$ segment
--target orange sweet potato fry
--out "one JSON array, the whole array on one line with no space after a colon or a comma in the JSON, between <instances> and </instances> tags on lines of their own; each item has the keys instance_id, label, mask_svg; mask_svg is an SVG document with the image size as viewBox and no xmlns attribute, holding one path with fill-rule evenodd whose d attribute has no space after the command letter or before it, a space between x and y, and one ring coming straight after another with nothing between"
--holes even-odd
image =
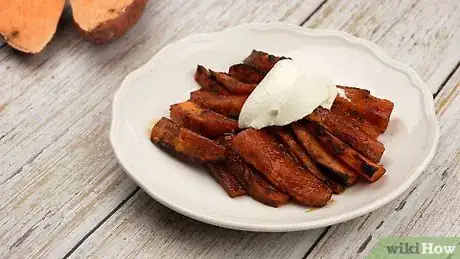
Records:
<instances>
[{"instance_id":1,"label":"orange sweet potato fry","mask_svg":"<svg viewBox=\"0 0 460 259\"><path fill-rule=\"evenodd\" d=\"M305 169L310 171L314 175L328 185L332 190L336 194L340 193L344 191L344 187L338 183L324 175L320 168L316 164L304 150L302 146L298 143L294 136L291 133L288 128L282 127L269 127L269 132L278 137L288 151L290 153L297 158L299 162Z\"/></svg>"},{"instance_id":2,"label":"orange sweet potato fry","mask_svg":"<svg viewBox=\"0 0 460 259\"><path fill-rule=\"evenodd\" d=\"M211 71L212 74L220 84L222 84L227 90L233 94L238 95L249 95L256 88L257 84L245 83L242 82L234 78L226 73L219 72L215 72Z\"/></svg>"},{"instance_id":3,"label":"orange sweet potato fry","mask_svg":"<svg viewBox=\"0 0 460 259\"><path fill-rule=\"evenodd\" d=\"M287 155L280 147L274 138L262 130L248 129L241 132L232 139L230 143L231 148L243 157L244 160L255 168L261 173L275 186L284 192L289 194L294 200L301 204L311 206L323 206L330 200L332 193L331 189L311 173L304 170Z\"/></svg>"},{"instance_id":4,"label":"orange sweet potato fry","mask_svg":"<svg viewBox=\"0 0 460 259\"><path fill-rule=\"evenodd\" d=\"M288 202L289 196L280 191L267 180L258 172L247 164L240 155L231 149L228 142L234 137L231 135L221 136L218 140L219 143L228 148L228 158L225 162L228 170L232 172L240 183L244 186L252 198L260 202L269 206L276 207L282 206Z\"/></svg>"},{"instance_id":5,"label":"orange sweet potato fry","mask_svg":"<svg viewBox=\"0 0 460 259\"><path fill-rule=\"evenodd\" d=\"M243 63L251 66L257 69L262 72L267 73L268 73L279 60L285 59L289 59L291 58L283 57L278 57L261 51L253 50L250 55L246 58L244 59Z\"/></svg>"},{"instance_id":6,"label":"orange sweet potato fry","mask_svg":"<svg viewBox=\"0 0 460 259\"><path fill-rule=\"evenodd\" d=\"M344 90L346 95L350 101L344 98L337 98L339 102L341 102L343 106L347 106L359 113L364 118L376 127L377 130L382 134L387 128L394 105L391 101L384 99L379 98L372 96L368 90L357 88L342 86L337 86Z\"/></svg>"},{"instance_id":7,"label":"orange sweet potato fry","mask_svg":"<svg viewBox=\"0 0 460 259\"><path fill-rule=\"evenodd\" d=\"M222 135L225 133L233 132L238 129L238 122L225 116L208 109L200 107L200 106L190 101L187 101L182 103L172 105L170 108L170 115L172 120L180 126L191 130L206 137L214 137Z\"/></svg>"},{"instance_id":8,"label":"orange sweet potato fry","mask_svg":"<svg viewBox=\"0 0 460 259\"><path fill-rule=\"evenodd\" d=\"M382 155L385 149L382 143L371 137L361 130L356 128L348 121L344 120L339 116L328 110L321 107L318 107L314 112L307 116L308 119L315 122L349 145L357 151L374 162L379 162Z\"/></svg>"},{"instance_id":9,"label":"orange sweet potato fry","mask_svg":"<svg viewBox=\"0 0 460 259\"><path fill-rule=\"evenodd\" d=\"M238 80L244 83L253 84L257 84L261 82L265 76L265 73L261 72L255 68L249 65L245 64L234 64L236 65L232 65L229 69L229 75Z\"/></svg>"},{"instance_id":10,"label":"orange sweet potato fry","mask_svg":"<svg viewBox=\"0 0 460 259\"><path fill-rule=\"evenodd\" d=\"M207 171L223 188L231 198L247 195L247 192L244 187L240 184L232 173L230 173L224 162L210 162L203 165Z\"/></svg>"},{"instance_id":11,"label":"orange sweet potato fry","mask_svg":"<svg viewBox=\"0 0 460 259\"><path fill-rule=\"evenodd\" d=\"M308 120L305 124L306 129L312 134L316 136L319 141L331 152L339 158L345 163L352 168L356 170L362 177L371 182L374 182L382 176L386 171L382 165L374 163L357 152L345 143L317 124L313 122L308 122Z\"/></svg>"},{"instance_id":12,"label":"orange sweet potato fry","mask_svg":"<svg viewBox=\"0 0 460 259\"><path fill-rule=\"evenodd\" d=\"M156 145L163 148L181 158L194 162L202 163L212 161L220 161L225 159L227 155L225 147L218 144L213 141L184 128L180 127L170 120L166 118L162 118L152 128L150 140Z\"/></svg>"},{"instance_id":13,"label":"orange sweet potato fry","mask_svg":"<svg viewBox=\"0 0 460 259\"><path fill-rule=\"evenodd\" d=\"M201 106L212 110L223 115L231 117L237 118L248 96L226 95L217 95L203 89L198 90L190 93L190 100L195 103L199 104Z\"/></svg>"},{"instance_id":14,"label":"orange sweet potato fry","mask_svg":"<svg viewBox=\"0 0 460 259\"><path fill-rule=\"evenodd\" d=\"M217 94L229 94L229 91L216 81L216 80L212 75L210 71L203 66L199 65L198 64L195 74L195 80L202 88Z\"/></svg>"},{"instance_id":15,"label":"orange sweet potato fry","mask_svg":"<svg viewBox=\"0 0 460 259\"><path fill-rule=\"evenodd\" d=\"M357 182L358 176L356 172L352 169L343 163L330 152L308 131L302 126L300 122L296 122L291 124L291 126L295 134L299 141L303 146L312 159L324 167L328 169L327 172L333 174L334 178L340 179L346 186L350 186Z\"/></svg>"},{"instance_id":16,"label":"orange sweet potato fry","mask_svg":"<svg viewBox=\"0 0 460 259\"><path fill-rule=\"evenodd\" d=\"M344 120L349 121L354 127L359 129L363 131L368 135L374 139L376 139L381 133L377 128L377 127L372 124L365 119L361 114L357 112L348 105L343 102L344 99L338 96L335 100L331 109L331 111L339 116ZM344 101L347 102L349 101Z\"/></svg>"}]
</instances>

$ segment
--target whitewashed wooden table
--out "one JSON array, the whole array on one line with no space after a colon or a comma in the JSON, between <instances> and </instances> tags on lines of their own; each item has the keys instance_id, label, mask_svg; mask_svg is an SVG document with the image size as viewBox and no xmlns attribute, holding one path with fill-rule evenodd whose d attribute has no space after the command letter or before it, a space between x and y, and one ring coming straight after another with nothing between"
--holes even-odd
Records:
<instances>
[{"instance_id":1,"label":"whitewashed wooden table","mask_svg":"<svg viewBox=\"0 0 460 259\"><path fill-rule=\"evenodd\" d=\"M20 55L0 42L0 258L99 258L104 257L137 258L342 258L366 256L382 236L460 236L460 230L460 11L460 0L375 0L371 1L329 0L260 0L256 1L186 0L181 1L151 0L138 24L123 38L107 46L95 46L81 39L66 16L53 41L42 54L34 56ZM193 33L214 31L252 21L262 22L282 21L310 28L325 28L342 30L377 43L393 57L413 67L429 85L433 93L442 134L436 155L427 169L412 187L395 201L365 216L334 226L308 231L285 233L254 233L229 230L203 224L173 212L150 198L131 181L117 163L108 141L112 97L124 76L147 61L163 46Z\"/></svg>"}]
</instances>

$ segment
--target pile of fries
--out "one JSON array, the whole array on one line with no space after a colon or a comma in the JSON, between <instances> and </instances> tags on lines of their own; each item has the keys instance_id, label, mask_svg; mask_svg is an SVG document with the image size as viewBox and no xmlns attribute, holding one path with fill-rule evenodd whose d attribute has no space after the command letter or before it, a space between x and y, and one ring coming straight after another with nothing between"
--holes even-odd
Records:
<instances>
[{"instance_id":1,"label":"pile of fries","mask_svg":"<svg viewBox=\"0 0 460 259\"><path fill-rule=\"evenodd\" d=\"M239 129L237 119L248 96L257 86L274 65L278 61L287 57L278 57L259 51L254 50L242 63L231 66L228 73L214 72L198 64L194 79L202 88L191 93L188 101L172 105L170 109L170 119L164 117L154 125L151 134L151 142L182 159L201 164L232 198L247 195L264 204L275 207L286 204L290 200L302 205L323 207L330 199L333 193L338 194L362 179L368 182L375 182L385 173L385 169L379 162L385 149L377 139L387 128L394 105L391 101L374 97L367 90L343 86L337 86L344 90L347 98L337 96L330 110L320 107L303 119L282 127L275 126L262 129Z\"/></svg>"}]
</instances>

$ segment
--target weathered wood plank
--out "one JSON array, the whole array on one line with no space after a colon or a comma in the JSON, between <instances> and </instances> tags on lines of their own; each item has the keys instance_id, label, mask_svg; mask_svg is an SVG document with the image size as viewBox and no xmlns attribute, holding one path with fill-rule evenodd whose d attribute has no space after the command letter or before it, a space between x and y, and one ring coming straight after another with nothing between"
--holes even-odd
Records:
<instances>
[{"instance_id":1,"label":"weathered wood plank","mask_svg":"<svg viewBox=\"0 0 460 259\"><path fill-rule=\"evenodd\" d=\"M62 257L102 220L136 189L136 185L123 173L111 151L107 136L110 120L112 94L126 75L147 61L164 45L192 33L218 30L241 23L253 21L283 21L300 24L316 7L322 1L245 1L241 0L229 2L215 1L150 1L141 21L123 38L107 46L96 46L82 40L70 23L62 25L53 40L43 53L35 56L19 55L6 46L0 50L0 130L0 245L0 258L34 257Z\"/></svg>"},{"instance_id":2,"label":"weathered wood plank","mask_svg":"<svg viewBox=\"0 0 460 259\"><path fill-rule=\"evenodd\" d=\"M310 245L297 245L297 241L312 238L311 232L307 231L301 235L297 233L277 234L264 234L256 235L252 233L243 233L232 231L216 229L218 235L230 236L228 243L220 238L214 244L209 241L217 239L213 231L208 230L211 226L198 227L201 223L185 219L188 223L185 227L183 221L175 218L184 218L172 212L171 220L177 227L168 229L157 219L156 215L163 215L163 210L159 211L155 201L151 200L146 203L143 192L134 198L139 201L130 201L118 212L104 224L78 248L73 256L92 256L96 257L109 254L114 254L123 257L145 256L158 257L163 256L168 257L172 256L181 257L186 255L190 257L200 257L231 258L236 256L257 258L262 257L268 258L281 256L280 247L289 247L290 252L283 256L299 258L309 250ZM349 7L346 1L341 1L341 5L333 1L328 1L312 19L318 22L316 26L334 28L341 28L350 21L349 13L361 14L361 20L368 20L367 14L375 8L381 10L387 8L379 22L384 31L393 29L395 19L401 19L411 12L413 1L397 1L375 4L371 1ZM352 27L359 28L364 35L366 30L371 34L374 28L362 25L358 19ZM288 245L282 241L275 243L269 242L274 236L282 240L290 240ZM321 22L317 16L324 16L327 12L332 13L329 18ZM259 240L250 246L245 244L246 240L254 240ZM238 243L233 240L233 235L238 237L244 242ZM145 211L140 211L135 206L148 207ZM317 229L314 234L322 233L323 229ZM268 244L274 250L265 250ZM190 236L183 233L198 233ZM416 66L423 65L418 63L412 63ZM413 37L422 37L419 33ZM341 247L339 251L343 251L346 247ZM379 32L383 38L384 32ZM423 62L418 59L413 62ZM343 5L348 7L345 11ZM291 238L285 237L292 234ZM307 25L313 23L308 21ZM425 34L424 30L419 32Z\"/></svg>"},{"instance_id":3,"label":"weathered wood plank","mask_svg":"<svg viewBox=\"0 0 460 259\"><path fill-rule=\"evenodd\" d=\"M351 221L331 227L324 237L314 249L308 258L361 258L368 254L381 237L390 236L460 236L460 226L459 222L460 216L460 179L459 175L460 169L460 116L460 70L458 68L436 99L436 108L441 127L441 136L436 155L429 166L412 187L396 200L372 213Z\"/></svg>"},{"instance_id":4,"label":"weathered wood plank","mask_svg":"<svg viewBox=\"0 0 460 259\"><path fill-rule=\"evenodd\" d=\"M447 87L443 88L436 97L437 102L436 109L436 113L438 117L441 117L454 99L456 98L459 93L460 89L459 82L460 84L460 67L457 67L457 68L451 76L446 82L445 86L450 86L454 85L455 86L453 90L452 91Z\"/></svg>"},{"instance_id":5,"label":"weathered wood plank","mask_svg":"<svg viewBox=\"0 0 460 259\"><path fill-rule=\"evenodd\" d=\"M85 241L84 245L78 249L72 254L71 258L101 257L105 254L119 258L299 258L304 255L295 252L303 250L303 246L309 247L315 239L305 239L305 236L315 237L320 234L321 230L310 231L308 236L305 232L283 233L261 233L237 231L220 228L198 222L167 209L159 204L142 191L140 191L107 221L102 228L98 230Z\"/></svg>"},{"instance_id":6,"label":"weathered wood plank","mask_svg":"<svg viewBox=\"0 0 460 259\"><path fill-rule=\"evenodd\" d=\"M460 58L460 1L454 0L437 1L433 0L417 0L365 1L329 0L304 26L312 28L320 28L337 29L348 32L356 36L370 40L378 44L392 57L408 65L412 66L429 85L433 93L437 92L438 88L447 76L456 66Z\"/></svg>"}]
</instances>

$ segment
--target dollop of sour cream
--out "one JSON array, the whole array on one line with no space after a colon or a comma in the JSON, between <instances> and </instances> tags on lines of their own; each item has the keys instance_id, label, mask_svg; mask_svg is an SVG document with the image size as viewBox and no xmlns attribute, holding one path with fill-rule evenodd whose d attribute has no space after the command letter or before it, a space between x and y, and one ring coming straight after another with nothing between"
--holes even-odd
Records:
<instances>
[{"instance_id":1,"label":"dollop of sour cream","mask_svg":"<svg viewBox=\"0 0 460 259\"><path fill-rule=\"evenodd\" d=\"M250 127L260 129L264 127L273 125L282 126L301 119L314 111L317 107L322 106L323 108L330 109L337 95L346 96L341 88L339 90L331 79L323 75L317 74L309 76L291 60L286 59L279 61L275 65L250 95L243 106L239 117L238 122L240 128L246 128Z\"/></svg>"}]
</instances>

